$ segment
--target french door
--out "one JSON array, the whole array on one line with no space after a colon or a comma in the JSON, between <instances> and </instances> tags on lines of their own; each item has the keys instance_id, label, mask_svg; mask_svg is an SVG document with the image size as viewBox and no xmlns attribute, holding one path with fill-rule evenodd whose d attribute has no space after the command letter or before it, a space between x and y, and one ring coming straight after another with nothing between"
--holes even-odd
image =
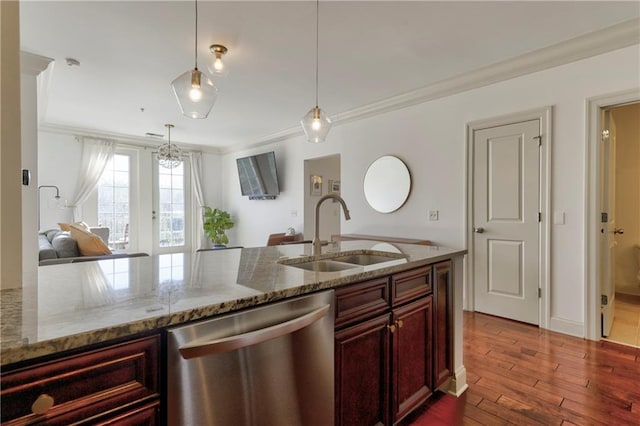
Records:
<instances>
[{"instance_id":1,"label":"french door","mask_svg":"<svg viewBox=\"0 0 640 426\"><path fill-rule=\"evenodd\" d=\"M191 233L190 208L191 204L190 195L190 165L188 161L184 161L174 168L167 168L159 165L157 161L153 161L153 208L152 212L153 228L153 253L162 253L181 252L191 249Z\"/></svg>"}]
</instances>

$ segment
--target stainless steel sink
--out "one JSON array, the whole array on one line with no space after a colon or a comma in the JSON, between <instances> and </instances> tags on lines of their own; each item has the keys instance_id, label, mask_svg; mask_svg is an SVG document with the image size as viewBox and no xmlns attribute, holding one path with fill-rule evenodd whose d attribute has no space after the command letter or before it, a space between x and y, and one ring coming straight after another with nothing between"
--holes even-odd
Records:
<instances>
[{"instance_id":1,"label":"stainless steel sink","mask_svg":"<svg viewBox=\"0 0 640 426\"><path fill-rule=\"evenodd\" d=\"M333 257L331 260L352 264L363 266L371 265L394 260L398 260L398 257L387 256L370 254L354 254L350 255Z\"/></svg>"},{"instance_id":2,"label":"stainless steel sink","mask_svg":"<svg viewBox=\"0 0 640 426\"><path fill-rule=\"evenodd\" d=\"M407 261L407 256L398 253L370 252L359 250L361 251L342 252L327 254L320 256L310 256L298 258L280 259L278 263L289 266L316 272L336 272L361 267L366 267L372 265L382 264L388 262L402 263Z\"/></svg>"},{"instance_id":3,"label":"stainless steel sink","mask_svg":"<svg viewBox=\"0 0 640 426\"><path fill-rule=\"evenodd\" d=\"M342 263L329 260L317 260L308 262L290 264L287 266L291 266L311 271L320 272L335 272L350 269L357 267L357 265L349 264Z\"/></svg>"}]
</instances>

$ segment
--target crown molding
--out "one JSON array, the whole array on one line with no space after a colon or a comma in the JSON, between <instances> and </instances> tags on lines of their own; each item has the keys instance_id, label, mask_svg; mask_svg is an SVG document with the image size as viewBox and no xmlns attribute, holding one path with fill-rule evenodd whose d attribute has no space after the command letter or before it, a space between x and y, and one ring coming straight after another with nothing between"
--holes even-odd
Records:
<instances>
[{"instance_id":1,"label":"crown molding","mask_svg":"<svg viewBox=\"0 0 640 426\"><path fill-rule=\"evenodd\" d=\"M486 66L449 78L434 83L416 90L395 96L331 116L333 126L340 125L452 95L532 73L541 71L640 43L640 18L635 18L616 25L518 56L511 59ZM300 136L304 134L300 127L290 128L246 143L220 148L221 153L225 154L266 145Z\"/></svg>"},{"instance_id":2,"label":"crown molding","mask_svg":"<svg viewBox=\"0 0 640 426\"><path fill-rule=\"evenodd\" d=\"M166 142L165 139L133 136L119 133L99 131L73 126L61 125L49 123L41 123L38 127L39 131L51 133L82 137L114 140L119 143L145 148L157 148L161 145ZM179 144L181 149L188 152L200 152L219 155L222 153L220 149L216 147L202 145L198 145L172 140L172 143Z\"/></svg>"},{"instance_id":3,"label":"crown molding","mask_svg":"<svg viewBox=\"0 0 640 426\"><path fill-rule=\"evenodd\" d=\"M33 76L38 76L42 72L47 69L50 63L54 62L54 59L31 53L22 51L20 53L20 60L21 72Z\"/></svg>"}]
</instances>

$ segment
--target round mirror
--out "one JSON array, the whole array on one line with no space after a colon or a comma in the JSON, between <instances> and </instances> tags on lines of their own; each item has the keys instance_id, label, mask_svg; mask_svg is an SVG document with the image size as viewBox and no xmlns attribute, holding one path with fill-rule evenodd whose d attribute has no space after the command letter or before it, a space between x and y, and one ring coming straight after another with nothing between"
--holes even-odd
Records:
<instances>
[{"instance_id":1,"label":"round mirror","mask_svg":"<svg viewBox=\"0 0 640 426\"><path fill-rule=\"evenodd\" d=\"M411 179L409 171L405 163L398 158L393 156L383 156L374 161L368 168L365 174L364 181L364 191L365 197L370 206L375 210L382 213L389 213L397 210L404 204L408 197L411 187Z\"/></svg>"}]
</instances>

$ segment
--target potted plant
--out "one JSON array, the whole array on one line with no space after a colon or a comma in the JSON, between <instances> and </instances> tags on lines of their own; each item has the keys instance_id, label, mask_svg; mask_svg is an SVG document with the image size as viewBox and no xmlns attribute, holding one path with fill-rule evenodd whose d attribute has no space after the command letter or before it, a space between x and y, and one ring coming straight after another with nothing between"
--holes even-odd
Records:
<instances>
[{"instance_id":1,"label":"potted plant","mask_svg":"<svg viewBox=\"0 0 640 426\"><path fill-rule=\"evenodd\" d=\"M211 240L214 246L225 246L229 241L225 232L233 227L234 224L229 213L217 208L212 209L209 207L205 207L203 218L204 218L203 227L205 233Z\"/></svg>"}]
</instances>

